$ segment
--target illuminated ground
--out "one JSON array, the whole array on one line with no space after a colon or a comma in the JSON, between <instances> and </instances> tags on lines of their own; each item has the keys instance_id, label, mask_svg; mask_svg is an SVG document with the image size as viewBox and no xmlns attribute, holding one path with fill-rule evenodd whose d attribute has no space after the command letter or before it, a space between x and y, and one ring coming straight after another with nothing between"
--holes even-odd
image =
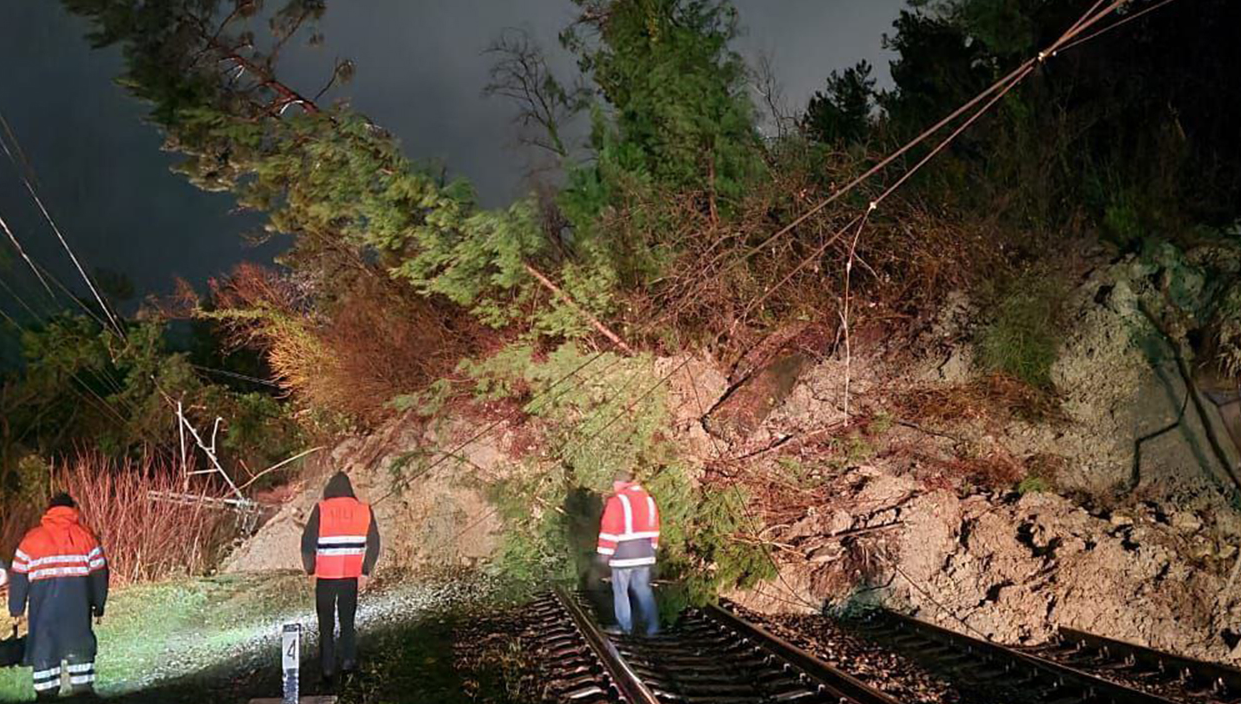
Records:
<instances>
[{"instance_id":1,"label":"illuminated ground","mask_svg":"<svg viewBox=\"0 0 1241 704\"><path fill-rule=\"evenodd\" d=\"M304 576L286 575L232 576L132 588L117 592L99 634L99 692L108 700L123 702L232 702L279 694L278 645L280 624L296 620L313 631L311 588ZM487 590L476 585L448 582L432 586L401 586L377 590L364 600L359 616L363 662L363 676L341 688L342 702L435 702L478 701L461 694L465 678L477 689L478 676L457 674L453 665L453 632L471 604L477 606ZM0 670L0 701L34 700L28 669ZM313 662L317 652L312 642L303 647L305 693L317 693L319 673Z\"/></svg>"}]
</instances>

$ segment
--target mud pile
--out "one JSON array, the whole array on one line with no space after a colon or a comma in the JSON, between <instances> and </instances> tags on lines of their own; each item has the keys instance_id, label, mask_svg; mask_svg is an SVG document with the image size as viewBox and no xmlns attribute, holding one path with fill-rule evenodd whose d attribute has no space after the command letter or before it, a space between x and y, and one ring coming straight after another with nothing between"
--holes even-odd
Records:
<instances>
[{"instance_id":1,"label":"mud pile","mask_svg":"<svg viewBox=\"0 0 1241 704\"><path fill-rule=\"evenodd\" d=\"M671 437L700 480L711 480L716 470L747 482L768 524L760 536L775 546L780 578L732 598L757 610L813 612L854 601L879 601L956 629L1007 642L1036 643L1062 625L1198 657L1227 660L1241 637L1241 585L1230 579L1241 560L1241 516L1233 506L1235 457L1219 451L1220 418L1194 394L1178 342L1161 333L1142 306L1152 293L1149 272L1133 259L1109 261L1095 254L1074 275L1065 340L1051 375L1060 394L1056 422L962 416L929 421L904 416L903 394L914 388L961 386L977 378L968 338L978 311L964 294L952 295L921 346L940 351L914 363L875 343L845 363L792 336L741 371L724 372L710 359L661 358L651 362L651 379L666 378ZM500 522L482 489L539 451L540 428L502 424L475 442L463 443L489 421L459 417L432 431L409 419L397 419L373 435L348 439L319 461L291 501L228 561L228 570L296 569L301 528L331 470L349 470L361 497L373 502L385 532L383 570L414 570L433 565L472 565L491 557L499 543ZM1055 468L1033 484L1021 480L1044 463Z\"/></svg>"},{"instance_id":2,"label":"mud pile","mask_svg":"<svg viewBox=\"0 0 1241 704\"><path fill-rule=\"evenodd\" d=\"M911 366L890 364L882 351L858 357L848 370L839 360L825 360L807 371L750 436L735 443L737 447L761 446L822 431L835 437L834 444L809 444L759 457L762 472L783 475L816 498L798 512L771 522L768 537L780 545L781 579L735 598L766 611L812 611L853 601L883 602L954 629L1006 642L1036 644L1062 625L1201 658L1228 660L1241 637L1241 580L1231 581L1241 542L1241 518L1233 504L1235 447L1219 445L1227 436L1219 415L1194 395L1175 341L1164 336L1142 309L1142 297L1151 295L1149 277L1133 258L1110 262L1096 258L1074 281L1065 340L1053 372L1063 418L1056 423L1010 419L1001 425L972 418L929 424L901 418L900 388L967 383L975 374L967 338L971 305L962 295L949 300L932 334L942 336L944 354ZM859 434L843 414L847 371L854 419L884 417L892 429ZM1006 481L982 481L965 470L1004 457L1015 474ZM1038 458L1053 458L1056 470L1047 481L1023 485L1020 480ZM842 451L851 441L867 447L861 454Z\"/></svg>"},{"instance_id":3,"label":"mud pile","mask_svg":"<svg viewBox=\"0 0 1241 704\"><path fill-rule=\"evenodd\" d=\"M377 570L381 574L394 575L431 567L472 566L491 555L498 544L500 521L493 506L487 501L481 488L486 480L501 477L510 460L509 447L521 438L513 431L504 427L438 462L425 451L432 446L456 447L477 430L477 422L459 420L437 431L428 431L423 424L407 416L393 420L377 433L345 439L324 458L317 458L300 479L295 496L229 557L222 570L234 572L301 569L300 536L330 474L341 469L350 475L359 499L371 503L381 530L382 552Z\"/></svg>"}]
</instances>

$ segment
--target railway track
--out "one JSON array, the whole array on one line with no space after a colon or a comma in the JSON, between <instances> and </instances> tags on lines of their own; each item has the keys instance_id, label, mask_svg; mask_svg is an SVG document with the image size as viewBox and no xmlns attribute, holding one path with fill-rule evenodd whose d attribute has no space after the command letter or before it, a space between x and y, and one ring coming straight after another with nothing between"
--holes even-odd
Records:
<instances>
[{"instance_id":1,"label":"railway track","mask_svg":"<svg viewBox=\"0 0 1241 704\"><path fill-rule=\"evenodd\" d=\"M1235 704L1241 701L1241 672L1222 666L1190 660L1066 629L1054 643L1034 648L1012 648L971 637L900 614L883 610L844 623L863 637L904 654L952 682L966 702L1002 701L1019 704L1168 704L1172 702L1192 702L1196 704Z\"/></svg>"},{"instance_id":2,"label":"railway track","mask_svg":"<svg viewBox=\"0 0 1241 704\"><path fill-rule=\"evenodd\" d=\"M528 633L542 667L545 700L586 704L655 704L673 702L689 704L739 704L779 702L850 704L897 704L897 700L729 610L716 607L687 610L674 629L651 639L609 635L602 630L584 596L558 589L533 602ZM881 610L839 624L890 653L897 653L952 685L952 700L967 704L1164 704L1176 702L1199 704L1241 704L1241 670L1184 658L1063 628L1057 640L1035 648L1013 648L975 638L896 613Z\"/></svg>"},{"instance_id":3,"label":"railway track","mask_svg":"<svg viewBox=\"0 0 1241 704\"><path fill-rule=\"evenodd\" d=\"M612 637L603 632L583 596L559 590L537 600L531 607L532 622L528 630L539 651L538 655L545 668L545 699L561 702L651 704L678 702L689 704L737 704L791 702L802 704L898 704L895 700L736 615L720 608L692 609L684 613L674 629L653 638Z\"/></svg>"},{"instance_id":4,"label":"railway track","mask_svg":"<svg viewBox=\"0 0 1241 704\"><path fill-rule=\"evenodd\" d=\"M1108 679L1114 679L1138 688L1155 691L1170 699L1208 704L1241 704L1241 670L1213 663L1184 658L1155 650L1062 627L1058 639L1051 644L1030 650L1032 654L1069 666L1090 670L1101 669Z\"/></svg>"}]
</instances>

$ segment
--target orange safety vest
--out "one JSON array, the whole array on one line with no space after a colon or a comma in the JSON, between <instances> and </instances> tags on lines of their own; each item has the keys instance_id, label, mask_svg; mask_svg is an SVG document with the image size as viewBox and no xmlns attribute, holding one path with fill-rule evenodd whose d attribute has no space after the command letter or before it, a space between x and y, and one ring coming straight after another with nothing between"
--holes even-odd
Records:
<instances>
[{"instance_id":1,"label":"orange safety vest","mask_svg":"<svg viewBox=\"0 0 1241 704\"><path fill-rule=\"evenodd\" d=\"M608 557L609 565L615 568L639 567L655 564L660 534L660 515L654 500L644 488L635 483L627 483L606 501L597 542L597 552Z\"/></svg>"},{"instance_id":2,"label":"orange safety vest","mask_svg":"<svg viewBox=\"0 0 1241 704\"><path fill-rule=\"evenodd\" d=\"M337 497L319 502L319 533L316 552L315 577L331 579L357 578L361 576L371 518L371 511L369 506L351 497Z\"/></svg>"}]
</instances>

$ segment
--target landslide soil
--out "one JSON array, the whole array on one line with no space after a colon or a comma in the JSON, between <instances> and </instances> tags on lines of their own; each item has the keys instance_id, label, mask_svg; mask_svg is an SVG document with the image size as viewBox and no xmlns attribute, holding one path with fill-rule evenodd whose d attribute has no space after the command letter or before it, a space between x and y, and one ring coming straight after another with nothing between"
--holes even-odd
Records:
<instances>
[{"instance_id":1,"label":"landslide soil","mask_svg":"<svg viewBox=\"0 0 1241 704\"><path fill-rule=\"evenodd\" d=\"M1208 435L1220 419L1186 410L1190 390L1176 368L1176 342L1160 337L1138 309L1144 283L1133 274L1134 262L1094 256L1075 271L1060 356L1053 369L1055 405L1035 407L1006 383L988 381L977 371L968 341L973 306L962 293L949 300L923 346L931 352L916 359L876 345L846 363L829 356L810 367L781 399L733 412L748 422L721 434L733 471L745 474L756 491L780 568L780 579L731 597L765 612L812 612L857 601L885 604L954 629L1007 643L1033 644L1048 640L1061 625L1199 658L1233 662L1241 625L1236 583L1231 581L1241 530L1226 458L1213 451Z\"/></svg>"}]
</instances>

